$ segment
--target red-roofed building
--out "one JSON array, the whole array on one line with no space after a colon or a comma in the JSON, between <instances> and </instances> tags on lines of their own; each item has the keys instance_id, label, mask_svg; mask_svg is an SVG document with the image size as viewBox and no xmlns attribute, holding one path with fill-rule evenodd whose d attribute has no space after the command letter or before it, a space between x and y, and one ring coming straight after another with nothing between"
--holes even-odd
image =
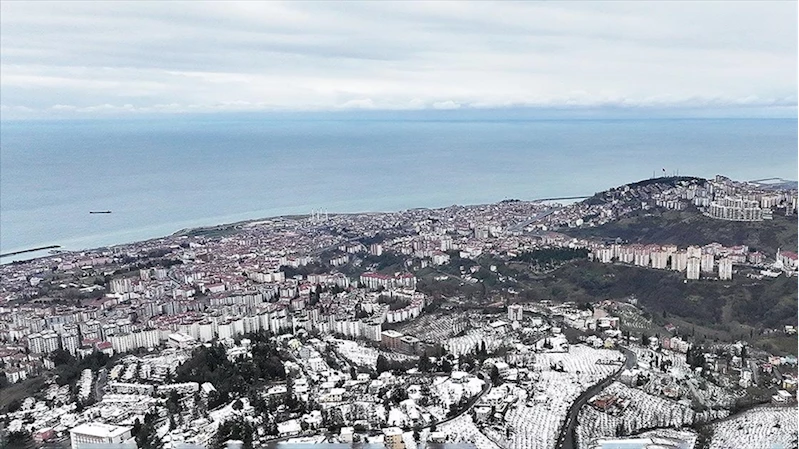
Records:
<instances>
[{"instance_id":1,"label":"red-roofed building","mask_svg":"<svg viewBox=\"0 0 799 449\"><path fill-rule=\"evenodd\" d=\"M786 251L780 251L778 254L778 261L782 263L785 268L796 270L797 268L797 264L798 260L796 252Z\"/></svg>"}]
</instances>

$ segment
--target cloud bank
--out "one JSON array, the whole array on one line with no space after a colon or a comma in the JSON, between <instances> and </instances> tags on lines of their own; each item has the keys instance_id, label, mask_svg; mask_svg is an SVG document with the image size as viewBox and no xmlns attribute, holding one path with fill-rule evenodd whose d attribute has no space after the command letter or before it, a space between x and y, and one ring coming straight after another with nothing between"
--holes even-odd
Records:
<instances>
[{"instance_id":1,"label":"cloud bank","mask_svg":"<svg viewBox=\"0 0 799 449\"><path fill-rule=\"evenodd\" d=\"M497 2L375 2L353 3L325 2L103 2L1 2L0 7L0 114L1 118L98 116L111 114L174 113L234 111L443 110L493 108L720 108L787 111L795 115L797 100L797 2Z\"/></svg>"}]
</instances>

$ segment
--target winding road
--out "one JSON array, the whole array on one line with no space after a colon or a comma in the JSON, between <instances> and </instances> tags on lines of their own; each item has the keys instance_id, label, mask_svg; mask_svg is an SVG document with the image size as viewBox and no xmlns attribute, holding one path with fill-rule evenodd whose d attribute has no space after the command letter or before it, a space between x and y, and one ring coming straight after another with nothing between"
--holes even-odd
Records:
<instances>
[{"instance_id":1,"label":"winding road","mask_svg":"<svg viewBox=\"0 0 799 449\"><path fill-rule=\"evenodd\" d=\"M625 363L613 374L591 387L580 395L572 404L568 412L565 420L562 426L555 444L555 449L572 449L576 448L576 428L578 424L577 417L581 408L594 396L609 385L616 380L625 369L631 369L637 366L637 359L634 353L623 347L619 347L626 357Z\"/></svg>"}]
</instances>

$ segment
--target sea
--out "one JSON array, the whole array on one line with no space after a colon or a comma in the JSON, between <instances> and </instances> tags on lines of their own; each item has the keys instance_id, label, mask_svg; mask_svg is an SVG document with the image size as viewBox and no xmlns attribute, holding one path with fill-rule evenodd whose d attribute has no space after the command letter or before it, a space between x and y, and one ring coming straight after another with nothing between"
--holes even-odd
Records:
<instances>
[{"instance_id":1,"label":"sea","mask_svg":"<svg viewBox=\"0 0 799 449\"><path fill-rule=\"evenodd\" d=\"M65 250L80 250L164 236L186 228L292 214L382 211L492 203L507 199L528 200L586 195L664 173L708 177L720 174L743 181L770 178L797 179L797 119L473 119L416 119L224 117L213 116L128 119L8 121L0 122L0 254L56 244ZM47 255L42 251L4 258L2 262ZM108 210L110 214L88 213Z\"/></svg>"}]
</instances>

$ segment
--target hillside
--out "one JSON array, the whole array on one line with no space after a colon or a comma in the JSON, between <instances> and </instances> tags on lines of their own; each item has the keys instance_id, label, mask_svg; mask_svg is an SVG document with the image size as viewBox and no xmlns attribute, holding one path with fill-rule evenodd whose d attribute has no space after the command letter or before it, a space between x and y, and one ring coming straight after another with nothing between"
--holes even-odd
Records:
<instances>
[{"instance_id":1,"label":"hillside","mask_svg":"<svg viewBox=\"0 0 799 449\"><path fill-rule=\"evenodd\" d=\"M620 238L631 243L675 244L682 247L690 245L701 245L717 242L725 246L747 245L751 249L763 252L771 256L780 248L795 251L798 245L796 216L775 215L773 220L758 222L736 222L712 219L701 214L695 208L682 211L665 210L637 211L619 220L595 227L564 229L560 232L576 237L594 237L610 239Z\"/></svg>"},{"instance_id":2,"label":"hillside","mask_svg":"<svg viewBox=\"0 0 799 449\"><path fill-rule=\"evenodd\" d=\"M638 298L638 305L648 312L660 322L682 322L689 326L729 339L748 337L751 329L756 336L761 330L797 324L797 279L783 276L776 279L753 280L742 276L730 282L708 280L704 281L686 282L684 274L666 270L655 270L637 267L598 263L585 260L569 262L550 274L542 277L536 277L517 274L521 281L522 298L529 300L554 299L565 299L581 302L588 302L603 299L623 300L632 296ZM796 340L786 349L791 353L796 354Z\"/></svg>"},{"instance_id":3,"label":"hillside","mask_svg":"<svg viewBox=\"0 0 799 449\"><path fill-rule=\"evenodd\" d=\"M592 197L586 199L582 203L589 205L598 205L614 203L622 205L626 205L626 203L637 204L665 191L678 186L687 186L693 184L702 186L706 183L705 179L693 177L681 176L675 176L673 177L666 177L646 179L633 183L627 184L594 194Z\"/></svg>"}]
</instances>

